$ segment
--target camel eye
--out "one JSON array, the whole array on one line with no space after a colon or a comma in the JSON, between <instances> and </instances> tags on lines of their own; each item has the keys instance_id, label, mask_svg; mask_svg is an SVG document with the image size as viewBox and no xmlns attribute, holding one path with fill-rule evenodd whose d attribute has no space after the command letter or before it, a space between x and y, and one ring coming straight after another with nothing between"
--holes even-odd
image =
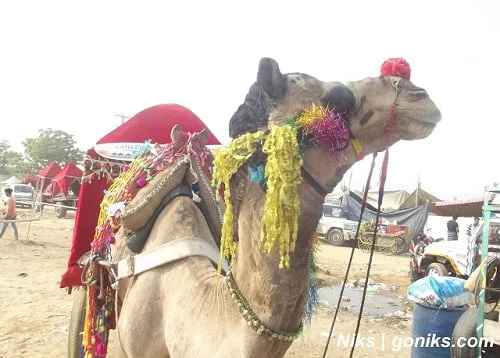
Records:
<instances>
[{"instance_id":1,"label":"camel eye","mask_svg":"<svg viewBox=\"0 0 500 358\"><path fill-rule=\"evenodd\" d=\"M296 84L300 82L303 79L299 76L293 76L290 78L290 82L293 84Z\"/></svg>"}]
</instances>

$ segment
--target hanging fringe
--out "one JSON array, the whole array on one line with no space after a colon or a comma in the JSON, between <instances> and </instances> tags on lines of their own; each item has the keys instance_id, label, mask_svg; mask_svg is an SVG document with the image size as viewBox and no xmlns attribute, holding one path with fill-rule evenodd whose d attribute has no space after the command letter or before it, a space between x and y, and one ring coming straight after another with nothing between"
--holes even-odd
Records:
<instances>
[{"instance_id":1,"label":"hanging fringe","mask_svg":"<svg viewBox=\"0 0 500 358\"><path fill-rule=\"evenodd\" d=\"M317 256L319 249L319 239L317 234L314 235L313 242L311 251L310 262L310 270L309 289L309 293L307 302L302 321L305 323L310 324L319 304L318 286L317 279Z\"/></svg>"}]
</instances>

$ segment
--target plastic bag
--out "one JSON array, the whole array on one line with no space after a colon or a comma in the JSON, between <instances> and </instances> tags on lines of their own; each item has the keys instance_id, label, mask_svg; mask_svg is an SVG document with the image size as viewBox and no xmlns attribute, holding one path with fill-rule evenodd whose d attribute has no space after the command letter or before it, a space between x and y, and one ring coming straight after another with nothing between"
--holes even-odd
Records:
<instances>
[{"instance_id":1,"label":"plastic bag","mask_svg":"<svg viewBox=\"0 0 500 358\"><path fill-rule=\"evenodd\" d=\"M413 301L428 306L442 308L454 308L466 305L472 303L474 298L473 294L464 288L465 280L458 278L431 275L418 280L409 286L408 291L408 298Z\"/></svg>"}]
</instances>

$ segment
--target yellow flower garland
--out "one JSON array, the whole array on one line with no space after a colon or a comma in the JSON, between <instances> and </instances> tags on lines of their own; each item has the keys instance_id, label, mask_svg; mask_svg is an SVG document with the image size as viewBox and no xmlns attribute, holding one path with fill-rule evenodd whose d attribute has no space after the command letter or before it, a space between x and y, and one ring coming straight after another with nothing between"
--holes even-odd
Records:
<instances>
[{"instance_id":1,"label":"yellow flower garland","mask_svg":"<svg viewBox=\"0 0 500 358\"><path fill-rule=\"evenodd\" d=\"M269 255L278 240L279 244L280 259L279 268L290 268L290 255L294 250L298 232L298 219L300 211L300 203L297 191L297 187L302 181L300 170L302 164L297 137L297 129L290 126L274 127L267 136L263 131L248 133L234 140L227 147L217 151L214 163L214 173L212 183L216 188L225 185L224 199L226 206L222 230L220 266L224 257L229 258L234 262L237 247L233 241L233 207L231 203L230 180L238 170L256 151L264 139L263 151L268 157L265 168L265 175L268 189L264 209L259 244L262 249Z\"/></svg>"},{"instance_id":2,"label":"yellow flower garland","mask_svg":"<svg viewBox=\"0 0 500 358\"><path fill-rule=\"evenodd\" d=\"M297 130L289 126L283 126L272 129L263 147L263 151L268 157L265 168L265 176L267 180L267 192L259 244L268 255L275 245L275 241L279 241L280 268L290 268L290 253L293 253L298 233L298 222L300 211L300 201L298 196L297 187L302 181L301 169L303 161L299 149L297 138Z\"/></svg>"},{"instance_id":3,"label":"yellow flower garland","mask_svg":"<svg viewBox=\"0 0 500 358\"><path fill-rule=\"evenodd\" d=\"M248 133L239 137L231 142L227 147L217 151L214 160L214 171L212 179L212 185L218 189L224 184L224 200L226 208L223 219L219 266L220 273L223 257L231 258L234 263L236 251L236 246L233 241L233 207L231 202L230 179L247 160L255 153L265 136L264 132L260 131L255 133ZM220 200L220 193L216 189L216 199Z\"/></svg>"}]
</instances>

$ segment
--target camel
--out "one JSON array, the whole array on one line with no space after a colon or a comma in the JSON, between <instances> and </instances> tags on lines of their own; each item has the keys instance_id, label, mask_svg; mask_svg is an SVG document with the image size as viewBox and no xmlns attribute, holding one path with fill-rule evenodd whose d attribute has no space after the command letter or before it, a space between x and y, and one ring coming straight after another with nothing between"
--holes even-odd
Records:
<instances>
[{"instance_id":1,"label":"camel","mask_svg":"<svg viewBox=\"0 0 500 358\"><path fill-rule=\"evenodd\" d=\"M344 116L349 135L347 145L336 149L335 155L329 155L329 149L321 145L308 146L301 154L302 177L296 189L300 203L296 241L284 255L278 248L262 251L260 234L268 190L260 183L250 177L244 164L225 185L232 193L230 200L234 220L230 229L236 252L231 256L230 274L224 277L208 257L194 256L175 261L120 281L119 290L120 309L116 327L117 349L120 357L282 357L300 332L309 289L309 263L313 239L322 210L325 194L333 190L347 170L364 155L380 151L400 140L423 139L430 135L441 117L440 112L425 90L414 85L407 76L396 71L384 76L368 78L343 84L338 82L324 82L303 73L282 74L276 61L265 57L260 62L256 81L230 121L229 132L234 142L250 133L268 133L274 128L283 127L286 121L299 115L304 109L313 105L333 108ZM169 241L187 237L201 238L211 245L215 244L221 228L213 228L190 197L180 196L172 200L160 213L143 248L144 253ZM125 239L117 238L113 256L116 261L129 255ZM267 157L260 152L251 158L256 165L263 164ZM396 102L396 115L391 122L391 109Z\"/></svg>"}]
</instances>

